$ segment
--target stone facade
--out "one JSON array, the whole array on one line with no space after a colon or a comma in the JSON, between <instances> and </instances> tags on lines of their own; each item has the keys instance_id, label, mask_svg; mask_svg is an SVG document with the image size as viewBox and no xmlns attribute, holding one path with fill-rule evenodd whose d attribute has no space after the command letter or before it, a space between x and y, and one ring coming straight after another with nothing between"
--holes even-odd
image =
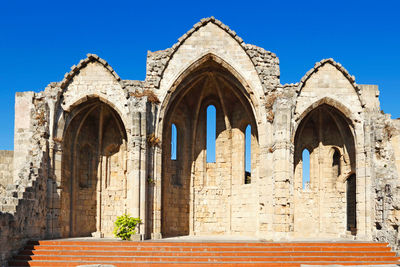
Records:
<instances>
[{"instance_id":1,"label":"stone facade","mask_svg":"<svg viewBox=\"0 0 400 267\"><path fill-rule=\"evenodd\" d=\"M353 76L332 59L320 60L298 83L282 85L280 79L279 60L275 54L244 42L236 33L214 18L207 18L198 23L169 49L148 53L146 81L122 80L106 61L92 54L71 68L62 81L49 84L41 93L26 92L16 94L15 141L14 152L0 152L0 236L1 260L4 261L28 239L85 236L112 236L113 223L117 216L127 213L143 220L138 233L145 239L187 235L240 235L275 240L342 238L352 240L388 241L399 249L398 228L400 221L400 122L381 112L377 85L357 85ZM207 110L212 105L215 109L215 160L207 160ZM176 154L172 158L172 128L176 128ZM304 152L309 153L309 181L303 172L307 167ZM246 142L250 142L251 157L245 157ZM246 129L250 129L250 138L246 139ZM244 167L249 159L250 171Z\"/></svg>"}]
</instances>

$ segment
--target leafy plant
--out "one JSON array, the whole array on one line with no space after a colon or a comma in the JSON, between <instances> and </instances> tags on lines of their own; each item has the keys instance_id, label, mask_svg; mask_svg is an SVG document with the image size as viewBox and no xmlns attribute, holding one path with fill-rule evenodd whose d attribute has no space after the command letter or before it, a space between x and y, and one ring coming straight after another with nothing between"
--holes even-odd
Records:
<instances>
[{"instance_id":1,"label":"leafy plant","mask_svg":"<svg viewBox=\"0 0 400 267\"><path fill-rule=\"evenodd\" d=\"M115 236L120 238L123 240L130 240L131 236L135 234L136 234L136 226L142 222L140 218L135 218L130 216L126 214L125 214L121 216L118 216L116 222L115 220L115 224L114 231L113 232Z\"/></svg>"}]
</instances>

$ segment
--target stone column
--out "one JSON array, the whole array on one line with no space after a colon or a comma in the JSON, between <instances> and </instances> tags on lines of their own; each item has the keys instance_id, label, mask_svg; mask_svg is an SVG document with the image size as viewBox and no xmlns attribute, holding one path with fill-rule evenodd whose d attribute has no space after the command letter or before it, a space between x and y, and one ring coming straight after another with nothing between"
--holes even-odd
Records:
<instances>
[{"instance_id":1,"label":"stone column","mask_svg":"<svg viewBox=\"0 0 400 267\"><path fill-rule=\"evenodd\" d=\"M146 217L146 176L147 172L146 167L147 142L146 137L147 137L146 130L146 112L139 112L140 124L140 147L139 172L139 216L143 222L140 226L139 232L144 239L146 226L145 228L147 218Z\"/></svg>"},{"instance_id":2,"label":"stone column","mask_svg":"<svg viewBox=\"0 0 400 267\"><path fill-rule=\"evenodd\" d=\"M144 99L136 99L131 104L131 112L132 126L130 131L128 131L127 180L127 209L129 214L134 217L138 217L142 220L143 224L139 225L138 232L143 238L145 233L146 207L146 149L147 145L146 140L147 133L146 132L146 112L145 108L147 99L143 98ZM142 103L137 103L136 101L140 101Z\"/></svg>"},{"instance_id":3,"label":"stone column","mask_svg":"<svg viewBox=\"0 0 400 267\"><path fill-rule=\"evenodd\" d=\"M18 176L22 168L24 168L27 163L27 161L29 154L30 143L32 139L33 135L32 129L30 129L31 125L32 117L35 108L33 102L34 92L17 92L15 96L15 116L14 139L14 148L13 171L13 184L16 184L20 179Z\"/></svg>"},{"instance_id":4,"label":"stone column","mask_svg":"<svg viewBox=\"0 0 400 267\"><path fill-rule=\"evenodd\" d=\"M274 207L273 223L272 230L281 238L286 238L289 232L293 230L293 215L291 212L292 199L293 175L292 164L293 160L292 145L290 139L290 126L291 110L285 102L281 101L277 101L274 119L274 135L273 160L274 168L273 172L274 184L274 199L273 203Z\"/></svg>"},{"instance_id":5,"label":"stone column","mask_svg":"<svg viewBox=\"0 0 400 267\"><path fill-rule=\"evenodd\" d=\"M369 125L364 125L360 122L355 123L355 138L356 160L356 204L357 202L356 210L357 238L361 240L371 240L371 220L372 211L371 200L371 169L373 157L371 141L364 137L371 133Z\"/></svg>"},{"instance_id":6,"label":"stone column","mask_svg":"<svg viewBox=\"0 0 400 267\"><path fill-rule=\"evenodd\" d=\"M135 111L132 115L133 117L133 124L130 146L130 151L128 159L129 165L130 165L128 175L128 180L132 186L129 187L131 192L130 193L131 197L128 203L129 210L130 210L133 217L140 217L140 178L141 148L140 150L141 144L141 140L140 133L141 131L140 112Z\"/></svg>"}]
</instances>

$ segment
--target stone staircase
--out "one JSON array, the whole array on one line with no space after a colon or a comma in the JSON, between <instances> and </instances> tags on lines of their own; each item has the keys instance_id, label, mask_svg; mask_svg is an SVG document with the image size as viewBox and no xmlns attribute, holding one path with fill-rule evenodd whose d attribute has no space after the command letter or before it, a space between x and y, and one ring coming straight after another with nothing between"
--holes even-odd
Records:
<instances>
[{"instance_id":1,"label":"stone staircase","mask_svg":"<svg viewBox=\"0 0 400 267\"><path fill-rule=\"evenodd\" d=\"M386 243L346 242L295 242L291 243L239 242L201 242L174 242L164 241L160 242L146 241L141 242L105 241L47 240L49 241L30 241L22 251L9 262L9 266L75 266L101 264L108 266L186 266L190 264L213 266L287 266L316 265L365 265L400 264L400 260Z\"/></svg>"}]
</instances>

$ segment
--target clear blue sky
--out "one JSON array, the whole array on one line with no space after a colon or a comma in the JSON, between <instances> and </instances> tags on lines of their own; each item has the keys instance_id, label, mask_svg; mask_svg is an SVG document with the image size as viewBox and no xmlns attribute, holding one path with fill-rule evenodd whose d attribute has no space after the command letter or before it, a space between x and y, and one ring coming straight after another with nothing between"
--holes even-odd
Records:
<instances>
[{"instance_id":1,"label":"clear blue sky","mask_svg":"<svg viewBox=\"0 0 400 267\"><path fill-rule=\"evenodd\" d=\"M16 91L42 91L49 82L61 80L66 72L88 53L95 53L109 62L122 79L144 80L147 49L154 51L171 47L179 38L203 17L214 16L237 32L246 42L260 46L277 54L280 59L282 83L298 82L301 78L318 60L331 57L342 64L355 77L358 84L378 84L381 91L381 106L384 111L390 113L395 117L400 117L400 112L397 105L400 94L400 20L399 16L400 6L397 1L299 1L186 1L182 2L166 1L159 2L155 1L20 1L2 0L0 4L0 126L0 149L13 149L14 97Z\"/></svg>"}]
</instances>

